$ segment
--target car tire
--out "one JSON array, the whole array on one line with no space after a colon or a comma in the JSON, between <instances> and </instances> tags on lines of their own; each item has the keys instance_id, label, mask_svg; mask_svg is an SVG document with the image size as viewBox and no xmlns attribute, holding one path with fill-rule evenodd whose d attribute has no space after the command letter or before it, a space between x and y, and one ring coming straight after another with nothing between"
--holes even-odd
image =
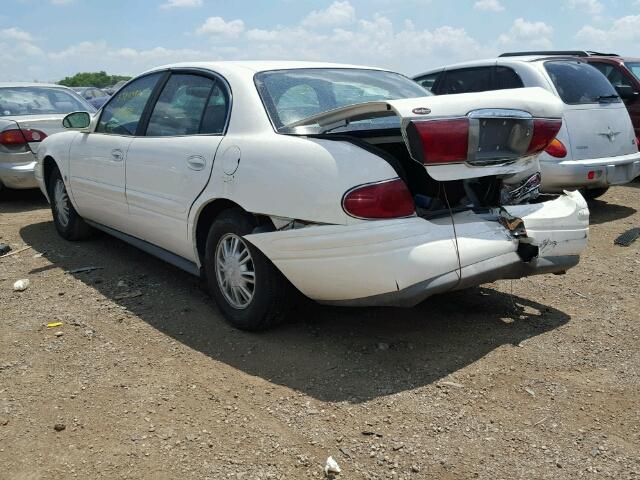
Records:
<instances>
[{"instance_id":1,"label":"car tire","mask_svg":"<svg viewBox=\"0 0 640 480\"><path fill-rule=\"evenodd\" d=\"M48 190L54 224L57 231L65 240L76 241L85 240L91 236L92 229L83 219L78 213L71 202L59 169L57 167L52 170L49 180Z\"/></svg>"},{"instance_id":2,"label":"car tire","mask_svg":"<svg viewBox=\"0 0 640 480\"><path fill-rule=\"evenodd\" d=\"M605 194L608 191L609 187L599 187L601 188L597 188L583 189L582 188L581 193L586 200L593 200L598 198Z\"/></svg>"},{"instance_id":3,"label":"car tire","mask_svg":"<svg viewBox=\"0 0 640 480\"><path fill-rule=\"evenodd\" d=\"M205 273L209 291L228 322L236 328L249 331L265 330L282 322L286 317L293 303L295 291L288 281L264 254L246 240L244 236L251 233L256 225L255 218L240 209L231 209L223 212L216 218L210 228L206 243L205 260Z\"/></svg>"}]
</instances>

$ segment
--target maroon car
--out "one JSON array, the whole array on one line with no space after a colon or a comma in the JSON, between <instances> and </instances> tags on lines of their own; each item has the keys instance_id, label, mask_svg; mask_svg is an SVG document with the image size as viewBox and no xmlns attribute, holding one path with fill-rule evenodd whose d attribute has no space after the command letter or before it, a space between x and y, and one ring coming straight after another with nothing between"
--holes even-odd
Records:
<instances>
[{"instance_id":1,"label":"maroon car","mask_svg":"<svg viewBox=\"0 0 640 480\"><path fill-rule=\"evenodd\" d=\"M583 61L587 62L602 72L608 79L614 87L626 106L632 121L636 135L640 140L640 58L626 57L622 57L615 54L604 54L593 52L585 52L581 55Z\"/></svg>"}]
</instances>

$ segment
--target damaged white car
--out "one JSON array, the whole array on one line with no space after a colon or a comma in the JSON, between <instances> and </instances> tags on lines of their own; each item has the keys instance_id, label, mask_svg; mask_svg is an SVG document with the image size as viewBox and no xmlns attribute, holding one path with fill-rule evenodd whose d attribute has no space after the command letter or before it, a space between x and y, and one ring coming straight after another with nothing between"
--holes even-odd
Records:
<instances>
[{"instance_id":1,"label":"damaged white car","mask_svg":"<svg viewBox=\"0 0 640 480\"><path fill-rule=\"evenodd\" d=\"M561 127L562 105L557 98L540 88L435 97L403 75L383 70L343 65L294 62L221 62L180 64L154 69L129 82L93 117L81 112L70 114L63 123L71 130L48 137L38 149L37 180L51 203L56 228L66 240L87 238L93 228L101 229L204 279L222 312L233 325L243 329L264 329L283 319L296 293L293 287L317 302L341 305L415 305L435 293L464 288L504 278L517 278L540 273L561 273L576 265L587 242L589 211L579 192L540 197L537 192L539 181L537 155L549 145Z\"/></svg>"}]
</instances>

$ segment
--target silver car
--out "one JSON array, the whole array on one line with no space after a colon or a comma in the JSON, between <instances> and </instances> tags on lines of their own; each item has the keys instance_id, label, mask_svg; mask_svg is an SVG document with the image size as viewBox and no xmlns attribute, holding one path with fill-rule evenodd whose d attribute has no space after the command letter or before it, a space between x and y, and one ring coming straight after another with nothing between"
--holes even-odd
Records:
<instances>
[{"instance_id":1,"label":"silver car","mask_svg":"<svg viewBox=\"0 0 640 480\"><path fill-rule=\"evenodd\" d=\"M20 189L37 188L34 172L36 160L35 154L40 142L46 137L63 129L62 120L67 113L78 111L95 112L95 108L70 89L57 85L30 83L0 83L0 189L5 188Z\"/></svg>"}]
</instances>

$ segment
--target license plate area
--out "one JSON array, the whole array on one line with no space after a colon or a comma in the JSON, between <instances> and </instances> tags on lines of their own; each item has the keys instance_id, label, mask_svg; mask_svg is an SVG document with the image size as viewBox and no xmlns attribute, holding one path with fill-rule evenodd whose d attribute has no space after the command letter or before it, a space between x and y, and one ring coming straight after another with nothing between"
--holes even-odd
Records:
<instances>
[{"instance_id":1,"label":"license plate area","mask_svg":"<svg viewBox=\"0 0 640 480\"><path fill-rule=\"evenodd\" d=\"M526 112L511 110L480 110L469 113L469 139L467 163L474 166L506 165L514 162L527 155L533 132L533 118Z\"/></svg>"}]
</instances>

